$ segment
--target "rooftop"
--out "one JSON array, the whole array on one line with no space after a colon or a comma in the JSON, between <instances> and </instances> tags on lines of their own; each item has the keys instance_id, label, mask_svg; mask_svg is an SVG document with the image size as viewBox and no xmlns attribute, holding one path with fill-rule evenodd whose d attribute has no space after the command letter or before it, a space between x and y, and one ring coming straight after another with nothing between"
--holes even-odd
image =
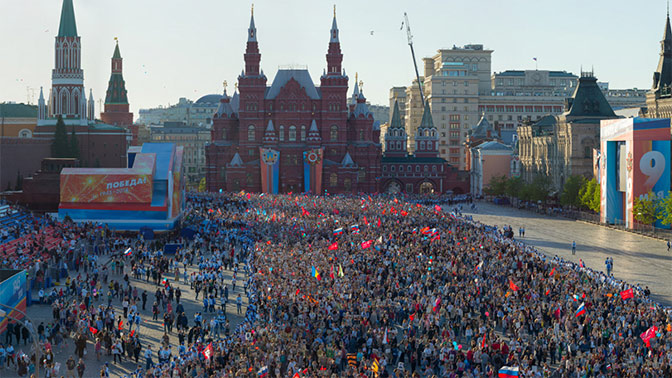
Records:
<instances>
[{"instance_id":1,"label":"rooftop","mask_svg":"<svg viewBox=\"0 0 672 378\"><path fill-rule=\"evenodd\" d=\"M21 103L0 103L0 117L11 118L37 118L38 114L38 110L37 106L33 105L29 105Z\"/></svg>"}]
</instances>

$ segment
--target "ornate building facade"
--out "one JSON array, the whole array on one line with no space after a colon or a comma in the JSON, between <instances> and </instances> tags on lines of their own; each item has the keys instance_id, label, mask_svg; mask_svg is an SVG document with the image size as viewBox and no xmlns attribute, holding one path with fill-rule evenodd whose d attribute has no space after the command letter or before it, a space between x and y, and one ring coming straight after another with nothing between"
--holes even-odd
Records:
<instances>
[{"instance_id":1,"label":"ornate building facade","mask_svg":"<svg viewBox=\"0 0 672 378\"><path fill-rule=\"evenodd\" d=\"M518 152L521 165L522 177L528 182L533 180L535 176L540 175L550 177L553 189L558 193L563 188L565 180L573 175L582 175L586 177L593 177L593 148L599 148L601 120L617 118L598 85L597 80L591 72L583 72L572 97L566 100L565 111L559 115L548 115L533 123L528 121L522 126L518 127Z\"/></svg>"},{"instance_id":2,"label":"ornate building facade","mask_svg":"<svg viewBox=\"0 0 672 378\"><path fill-rule=\"evenodd\" d=\"M128 129L133 123L133 113L129 111L129 104L123 76L123 59L121 56L118 43L117 41L111 61L111 74L106 95L104 106L104 112L101 112L100 117L103 122L111 125L120 126Z\"/></svg>"},{"instance_id":3,"label":"ornate building facade","mask_svg":"<svg viewBox=\"0 0 672 378\"><path fill-rule=\"evenodd\" d=\"M58 117L62 117L65 124L68 135L74 131L78 139L80 150L80 159L82 166L117 167L126 167L127 132L124 128L99 122L95 118L94 99L90 90L87 102L81 65L81 39L77 32L73 4L72 0L63 0L59 30L58 34L55 39L55 66L52 72L52 86L46 102L41 88L38 104L38 118L34 136L44 138L53 138Z\"/></svg>"},{"instance_id":4,"label":"ornate building facade","mask_svg":"<svg viewBox=\"0 0 672 378\"><path fill-rule=\"evenodd\" d=\"M646 94L646 108L642 110L642 115L647 118L672 118L672 30L670 24L669 12L666 19L665 28L663 38L660 43L661 47L659 62L656 70L653 75L653 82L651 90Z\"/></svg>"},{"instance_id":5,"label":"ornate building facade","mask_svg":"<svg viewBox=\"0 0 672 378\"><path fill-rule=\"evenodd\" d=\"M429 104L425 105L421 120L415 130L414 145L414 153L410 154L407 147L408 135L405 127L401 120L398 103L394 102L392 116L385 135L385 152L382 159L382 171L381 190L390 193L398 192L428 194L439 194L450 192L457 194L467 193L469 189L468 175L459 171L445 160L439 156L439 138L437 130L434 125Z\"/></svg>"},{"instance_id":6,"label":"ornate building facade","mask_svg":"<svg viewBox=\"0 0 672 378\"><path fill-rule=\"evenodd\" d=\"M206 182L209 191L220 191L289 192L336 193L377 192L381 171L381 146L379 138L380 129L368 108L363 93L359 91L355 104L349 107L347 101L348 77L342 67L343 56L340 49L339 32L334 14L326 60L327 66L320 80L320 87L315 86L307 69L279 69L271 85L267 87L267 78L260 66L261 56L258 44L256 27L252 15L249 28L246 49L244 56L245 67L238 79L237 93L231 98L225 93L213 118L212 141L206 148Z\"/></svg>"}]
</instances>

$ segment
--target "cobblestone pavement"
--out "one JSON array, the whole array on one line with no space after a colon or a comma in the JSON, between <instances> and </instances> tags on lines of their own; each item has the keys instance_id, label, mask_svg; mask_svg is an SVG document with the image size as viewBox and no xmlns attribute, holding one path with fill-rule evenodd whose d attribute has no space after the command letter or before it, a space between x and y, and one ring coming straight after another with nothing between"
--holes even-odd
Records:
<instances>
[{"instance_id":1,"label":"cobblestone pavement","mask_svg":"<svg viewBox=\"0 0 672 378\"><path fill-rule=\"evenodd\" d=\"M90 340L87 344L87 354L84 359L86 366L84 377L100 377L100 369L105 363L109 363L111 377L119 377L132 372L139 366L144 367L144 352L148 345L152 345L153 361L157 361L156 352L160 345L160 341L164 333L163 328L163 313L160 314L158 321L153 321L151 310L157 286L150 282L130 278L133 286L137 286L139 295L146 289L148 294L146 310L142 312L142 301L137 302L142 318L140 337L142 348L138 364L126 358L118 365L113 364L112 356L107 356L104 347L100 362L96 359L94 345ZM244 280L243 264L240 264L235 293L231 291L231 278L234 271L226 271L227 283L229 287L229 302L227 306L227 314L232 332L243 319L247 304L247 299L242 284ZM170 280L172 285L179 287L182 292L181 303L183 303L190 327L194 325L193 318L195 312L202 312L205 322L209 322L213 314L204 313L200 295L198 300L194 300L195 292L191 289L189 284L184 282L181 276L179 282L174 282L174 275L166 275ZM27 314L36 327L42 322L46 323L52 321L52 315L51 306L34 304L28 308ZM68 338L66 344L54 349L55 361L61 363L61 369L58 376L66 374L65 363L70 355L74 355L74 343ZM177 354L178 337L175 327L173 332L169 334L173 355ZM0 369L0 377L17 377L15 369ZM241 314L237 315L235 300L239 293L243 300L243 306ZM116 314L124 314L120 299L114 299L112 303L115 309ZM110 274L108 280L123 280L123 275ZM26 351L30 350L30 342L27 347L14 345L17 351L22 348ZM187 266L188 274L199 269L195 266ZM104 256L100 258L104 263L108 258ZM71 277L77 276L75 272L70 271ZM44 377L44 371L40 370L40 377ZM130 270L127 266L125 269L131 277ZM36 291L33 291L33 298L37 298ZM219 308L219 298L216 306ZM5 341L3 336L0 342ZM104 303L100 301L94 303Z\"/></svg>"},{"instance_id":2,"label":"cobblestone pavement","mask_svg":"<svg viewBox=\"0 0 672 378\"><path fill-rule=\"evenodd\" d=\"M509 207L479 201L475 212L464 206L463 214L472 216L476 220L486 224L500 226L509 225L513 227L515 238L536 247L542 252L549 256L557 255L567 260L578 262L581 258L587 267L606 272L605 259L611 256L614 260L613 275L617 278L642 287L648 286L653 298L666 305L672 305L672 251L668 252L666 242L636 234L560 217L551 217ZM520 226L525 228L524 239L517 236ZM572 256L571 249L572 241L576 241L576 254Z\"/></svg>"}]
</instances>

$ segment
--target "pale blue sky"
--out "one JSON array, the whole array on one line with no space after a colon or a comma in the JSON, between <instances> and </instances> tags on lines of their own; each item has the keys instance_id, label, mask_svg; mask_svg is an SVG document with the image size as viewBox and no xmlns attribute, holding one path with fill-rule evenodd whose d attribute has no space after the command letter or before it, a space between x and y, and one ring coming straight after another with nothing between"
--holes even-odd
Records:
<instances>
[{"instance_id":1,"label":"pale blue sky","mask_svg":"<svg viewBox=\"0 0 672 378\"><path fill-rule=\"evenodd\" d=\"M592 65L599 80L610 82L610 88L649 88L658 59L660 41L664 27L666 2L662 0L572 0L558 1L536 0L426 0L406 1L336 0L344 67L353 82L356 71L364 82L364 93L372 103L387 104L390 87L408 84L415 78L405 31L399 31L405 10L409 15L419 67L422 57L433 55L437 49L479 42L493 51L492 72L510 69L534 69L533 56L539 59L539 69L577 71ZM78 32L82 38L85 87L92 88L96 100L103 98L110 72L110 60L114 47L114 37L119 37L129 101L136 117L138 109L175 103L180 96L194 100L205 94L222 92L222 81L228 80L230 90L242 68L251 2L224 0L74 0ZM54 54L53 47L60 16L61 0L0 0L0 73L0 101L26 102L28 87L49 89ZM261 64L270 84L279 65L294 64L307 65L316 84L324 68L334 1L312 0L283 1L255 0L255 17L262 60Z\"/></svg>"}]
</instances>

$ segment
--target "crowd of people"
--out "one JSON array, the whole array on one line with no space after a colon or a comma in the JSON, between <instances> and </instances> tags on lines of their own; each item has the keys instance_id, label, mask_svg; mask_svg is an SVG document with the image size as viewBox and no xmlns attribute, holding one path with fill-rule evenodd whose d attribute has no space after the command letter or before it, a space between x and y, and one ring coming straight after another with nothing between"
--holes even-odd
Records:
<instances>
[{"instance_id":1,"label":"crowd of people","mask_svg":"<svg viewBox=\"0 0 672 378\"><path fill-rule=\"evenodd\" d=\"M40 338L45 351L72 337L76 354L67 364L67 370L84 370L88 343L97 359L112 354L112 364L123 358L142 365L129 377L493 377L505 366L518 368L524 377L659 377L672 375L672 328L669 309L656 304L644 291L598 271L555 257L548 257L514 239L510 225L500 229L480 224L441 204L457 205L456 199L449 202L387 196L312 196L237 194L190 194L182 226L195 234L175 256L164 256L157 245L132 236L104 237L109 231L94 225L62 225L66 235L115 254L103 265L95 255L80 254L80 271L60 291L47 295L54 311L54 322L44 326ZM143 319L138 314L151 309L153 319L163 319L164 336L158 346L143 342ZM137 290L138 280L155 285L155 293ZM72 258L54 252L54 263L70 265ZM184 299L203 304L190 312L185 310ZM241 315L243 320L231 329L230 314ZM29 374L31 357L20 360ZM182 291L170 281L189 285ZM107 279L110 274L123 277L119 280ZM242 296L246 297L247 307L244 312Z\"/></svg>"}]
</instances>

